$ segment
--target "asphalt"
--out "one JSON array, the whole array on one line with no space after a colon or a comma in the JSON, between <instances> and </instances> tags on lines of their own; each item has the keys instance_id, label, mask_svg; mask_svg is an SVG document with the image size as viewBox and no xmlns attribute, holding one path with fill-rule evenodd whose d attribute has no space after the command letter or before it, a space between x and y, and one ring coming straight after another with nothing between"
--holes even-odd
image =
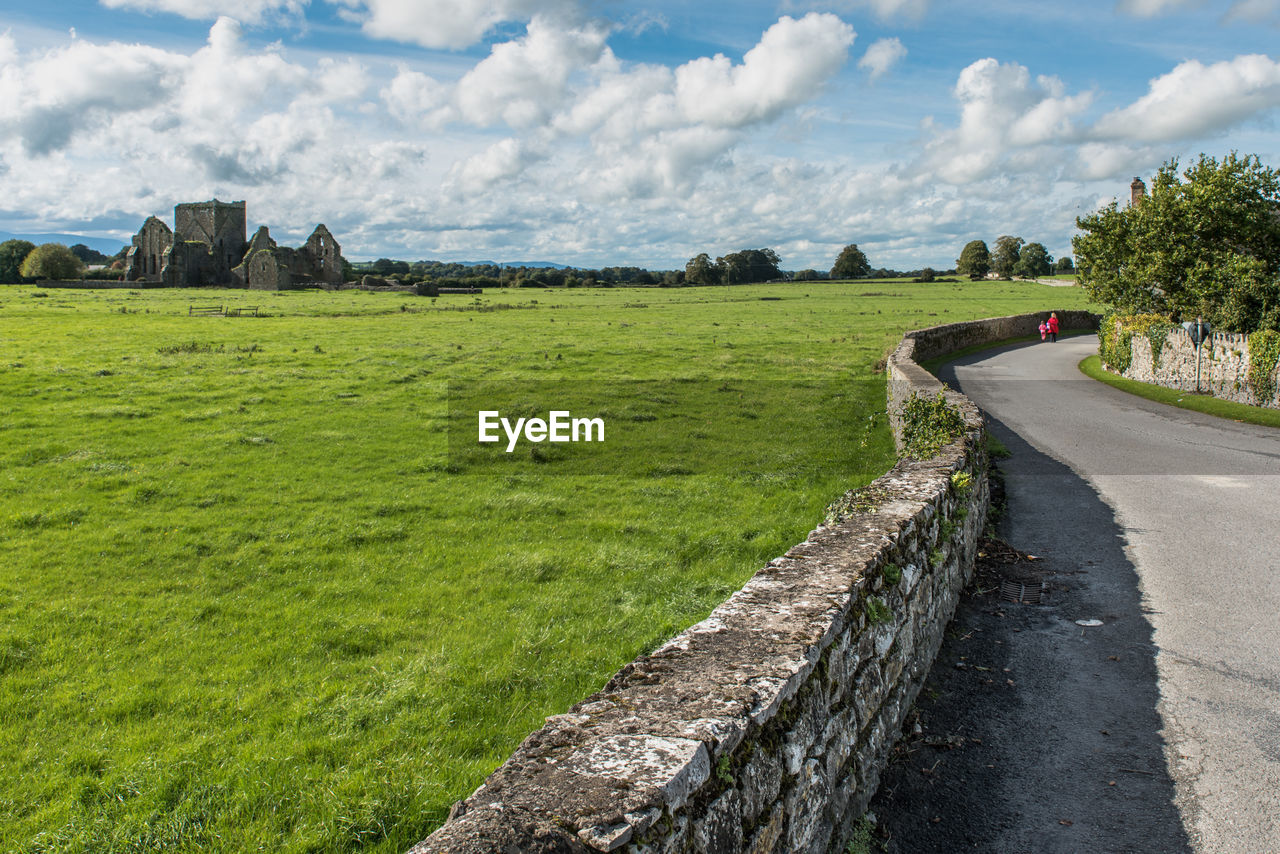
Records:
<instances>
[{"instance_id":1,"label":"asphalt","mask_svg":"<svg viewBox=\"0 0 1280 854\"><path fill-rule=\"evenodd\" d=\"M1078 373L1077 362L1097 350L1090 336L993 350L958 360L941 373L985 410L991 432L1013 452L1001 465L1008 503L996 529L1001 539L1037 559L987 566L964 599L873 806L880 842L887 851L1106 852L1280 852L1280 451L1280 432L1156 404L1099 384ZM1049 584L1044 604L1015 604L999 600L999 572ZM1101 620L1101 626L1080 626L1076 620Z\"/></svg>"}]
</instances>

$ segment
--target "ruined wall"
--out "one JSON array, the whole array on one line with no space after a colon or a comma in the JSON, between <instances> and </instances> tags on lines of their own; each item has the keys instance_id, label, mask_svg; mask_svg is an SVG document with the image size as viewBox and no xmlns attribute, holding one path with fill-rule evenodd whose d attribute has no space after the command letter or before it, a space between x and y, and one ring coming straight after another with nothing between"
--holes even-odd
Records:
<instances>
[{"instance_id":1,"label":"ruined wall","mask_svg":"<svg viewBox=\"0 0 1280 854\"><path fill-rule=\"evenodd\" d=\"M659 649L628 664L599 691L533 733L477 791L454 807L450 821L412 850L412 854L478 852L842 852L855 822L865 810L904 718L925 677L971 570L989 499L982 416L966 398L953 394L965 417L968 433L928 461L905 461L850 498L853 514L837 524L822 525L783 556L772 561L712 614ZM894 407L913 392L934 394L941 385L912 360L1034 331L1041 315L1024 315L909 333L888 360L890 403Z\"/></svg>"},{"instance_id":2,"label":"ruined wall","mask_svg":"<svg viewBox=\"0 0 1280 854\"><path fill-rule=\"evenodd\" d=\"M174 241L173 233L164 222L153 216L147 219L139 231L132 239L131 245L126 257L126 265L125 280L130 281L162 282L162 271L164 263L164 254L172 245Z\"/></svg>"},{"instance_id":3,"label":"ruined wall","mask_svg":"<svg viewBox=\"0 0 1280 854\"><path fill-rule=\"evenodd\" d=\"M310 260L311 268L310 274L316 281L331 284L341 284L343 280L341 247L324 224L318 224L306 243L304 249Z\"/></svg>"},{"instance_id":4,"label":"ruined wall","mask_svg":"<svg viewBox=\"0 0 1280 854\"><path fill-rule=\"evenodd\" d=\"M293 285L292 277L286 264L282 262L278 256L282 250L278 249L272 250L268 249L259 251L250 256L245 266L247 287L251 289L270 290L281 290L288 289Z\"/></svg>"},{"instance_id":5,"label":"ruined wall","mask_svg":"<svg viewBox=\"0 0 1280 854\"><path fill-rule=\"evenodd\" d=\"M209 245L200 241L176 241L163 255L163 266L161 272L161 280L168 286L197 286L221 283L218 273L216 259L210 251Z\"/></svg>"},{"instance_id":6,"label":"ruined wall","mask_svg":"<svg viewBox=\"0 0 1280 854\"><path fill-rule=\"evenodd\" d=\"M1247 336L1217 333L1201 347L1199 389L1219 398L1252 405L1280 408L1280 390L1266 400L1260 399L1248 381L1250 354ZM1196 390L1196 349L1189 334L1180 328L1168 334L1156 360L1151 343L1145 335L1135 335L1132 340L1132 360L1129 368L1121 376L1179 390L1192 391ZM1273 389L1280 388L1280 366L1272 373Z\"/></svg>"}]
</instances>

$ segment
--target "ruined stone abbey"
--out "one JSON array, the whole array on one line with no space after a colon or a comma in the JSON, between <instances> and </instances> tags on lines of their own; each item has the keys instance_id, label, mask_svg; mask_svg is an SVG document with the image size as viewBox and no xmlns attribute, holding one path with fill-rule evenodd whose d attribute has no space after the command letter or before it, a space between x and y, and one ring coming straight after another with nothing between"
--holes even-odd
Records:
<instances>
[{"instance_id":1,"label":"ruined stone abbey","mask_svg":"<svg viewBox=\"0 0 1280 854\"><path fill-rule=\"evenodd\" d=\"M216 200L176 205L173 230L156 216L149 217L132 240L126 263L126 280L158 283L173 286L218 286L273 290L343 283L341 247L323 224L318 225L302 248L279 247L265 226L260 227L251 240L247 240L246 206L244 201L226 203Z\"/></svg>"}]
</instances>

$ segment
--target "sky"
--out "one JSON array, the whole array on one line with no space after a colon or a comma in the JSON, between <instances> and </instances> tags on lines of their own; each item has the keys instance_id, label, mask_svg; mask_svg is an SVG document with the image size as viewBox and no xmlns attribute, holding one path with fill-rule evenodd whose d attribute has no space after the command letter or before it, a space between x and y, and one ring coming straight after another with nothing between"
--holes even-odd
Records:
<instances>
[{"instance_id":1,"label":"sky","mask_svg":"<svg viewBox=\"0 0 1280 854\"><path fill-rule=\"evenodd\" d=\"M149 214L171 222L175 203L211 199L247 201L250 231L266 223L277 240L295 246L323 221L351 259L548 261L572 265L680 269L691 256L769 247L780 253L783 269L829 269L843 245L856 242L876 268L952 267L966 241L1013 234L1068 255L1076 218L1128 193L1128 183L1168 162L1239 150L1280 168L1280 0L1124 0L1030 3L1005 0L701 0L71 0L0 0L0 231L69 233L128 240Z\"/></svg>"}]
</instances>

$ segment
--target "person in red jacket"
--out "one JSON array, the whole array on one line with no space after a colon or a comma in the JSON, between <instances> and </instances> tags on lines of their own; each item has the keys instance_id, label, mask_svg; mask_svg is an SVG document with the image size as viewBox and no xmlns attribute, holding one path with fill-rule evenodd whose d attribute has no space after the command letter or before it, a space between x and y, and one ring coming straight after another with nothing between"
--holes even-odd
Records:
<instances>
[{"instance_id":1,"label":"person in red jacket","mask_svg":"<svg viewBox=\"0 0 1280 854\"><path fill-rule=\"evenodd\" d=\"M1056 342L1059 329L1059 321L1056 315L1056 312L1052 312L1047 322L1048 331L1051 342Z\"/></svg>"}]
</instances>

